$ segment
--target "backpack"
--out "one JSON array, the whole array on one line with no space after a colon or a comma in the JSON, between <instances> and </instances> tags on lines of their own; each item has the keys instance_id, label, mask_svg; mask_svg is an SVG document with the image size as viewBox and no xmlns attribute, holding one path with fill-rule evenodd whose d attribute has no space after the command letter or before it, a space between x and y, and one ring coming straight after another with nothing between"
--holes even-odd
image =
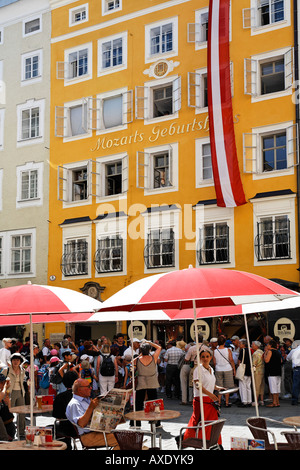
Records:
<instances>
[{"instance_id":1,"label":"backpack","mask_svg":"<svg viewBox=\"0 0 300 470\"><path fill-rule=\"evenodd\" d=\"M82 369L80 373L80 377L83 379L88 380L91 384L93 380L93 378L92 369Z\"/></svg>"},{"instance_id":2,"label":"backpack","mask_svg":"<svg viewBox=\"0 0 300 470\"><path fill-rule=\"evenodd\" d=\"M115 367L112 359L110 355L108 356L102 356L102 363L100 369L100 373L101 375L106 377L109 376L113 376L115 373Z\"/></svg>"},{"instance_id":3,"label":"backpack","mask_svg":"<svg viewBox=\"0 0 300 470\"><path fill-rule=\"evenodd\" d=\"M60 364L56 366L52 373L50 377L50 383L57 385L61 383L62 383L63 378L58 372L61 367L61 364Z\"/></svg>"},{"instance_id":4,"label":"backpack","mask_svg":"<svg viewBox=\"0 0 300 470\"><path fill-rule=\"evenodd\" d=\"M50 383L49 372L48 368L44 368L42 372L43 372L42 376L39 382L39 387L45 389L49 388Z\"/></svg>"}]
</instances>

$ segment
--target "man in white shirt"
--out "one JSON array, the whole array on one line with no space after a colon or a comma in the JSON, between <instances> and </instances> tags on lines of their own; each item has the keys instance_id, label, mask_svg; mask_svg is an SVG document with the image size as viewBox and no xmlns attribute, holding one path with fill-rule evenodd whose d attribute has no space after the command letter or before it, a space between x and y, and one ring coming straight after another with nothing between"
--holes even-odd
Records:
<instances>
[{"instance_id":1,"label":"man in white shirt","mask_svg":"<svg viewBox=\"0 0 300 470\"><path fill-rule=\"evenodd\" d=\"M139 347L141 342L139 339L135 338L134 337L132 341L133 345L133 356L138 355L139 355ZM132 349L130 345L124 352L123 357L129 356L132 357Z\"/></svg>"},{"instance_id":2,"label":"man in white shirt","mask_svg":"<svg viewBox=\"0 0 300 470\"><path fill-rule=\"evenodd\" d=\"M292 348L293 348L286 358L287 360L292 362L293 377L292 392L292 400L291 404L293 405L297 405L298 403L298 399L300 392L300 345L296 346L295 341L292 346Z\"/></svg>"},{"instance_id":3,"label":"man in white shirt","mask_svg":"<svg viewBox=\"0 0 300 470\"><path fill-rule=\"evenodd\" d=\"M10 338L3 338L2 341L4 347L0 350L0 364L7 366L8 366L8 360L10 359L11 353L10 349L12 345L12 339Z\"/></svg>"}]
</instances>

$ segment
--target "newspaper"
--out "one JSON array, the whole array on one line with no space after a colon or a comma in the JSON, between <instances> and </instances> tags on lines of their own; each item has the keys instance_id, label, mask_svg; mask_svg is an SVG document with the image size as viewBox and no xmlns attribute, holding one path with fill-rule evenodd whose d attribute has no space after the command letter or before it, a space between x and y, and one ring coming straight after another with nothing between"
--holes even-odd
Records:
<instances>
[{"instance_id":1,"label":"newspaper","mask_svg":"<svg viewBox=\"0 0 300 470\"><path fill-rule=\"evenodd\" d=\"M92 416L90 427L91 430L96 431L100 431L111 432L120 422L123 417L126 404L133 390L119 389L114 388L107 393L104 397L99 400L99 404L95 409Z\"/></svg>"}]
</instances>

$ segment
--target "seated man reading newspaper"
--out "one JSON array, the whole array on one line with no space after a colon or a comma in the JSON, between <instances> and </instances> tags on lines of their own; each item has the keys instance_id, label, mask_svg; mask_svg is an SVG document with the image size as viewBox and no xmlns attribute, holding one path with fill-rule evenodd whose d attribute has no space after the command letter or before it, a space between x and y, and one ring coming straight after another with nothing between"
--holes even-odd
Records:
<instances>
[{"instance_id":1,"label":"seated man reading newspaper","mask_svg":"<svg viewBox=\"0 0 300 470\"><path fill-rule=\"evenodd\" d=\"M113 430L122 419L126 402L129 396L128 390L113 389L103 398L97 397L93 399L90 398L91 390L91 385L89 381L84 379L78 379L74 382L73 389L73 397L69 403L66 410L66 416L72 423L76 425L83 445L89 447L93 446L98 447L106 446L111 447L115 450L120 450L114 435L109 431Z\"/></svg>"}]
</instances>

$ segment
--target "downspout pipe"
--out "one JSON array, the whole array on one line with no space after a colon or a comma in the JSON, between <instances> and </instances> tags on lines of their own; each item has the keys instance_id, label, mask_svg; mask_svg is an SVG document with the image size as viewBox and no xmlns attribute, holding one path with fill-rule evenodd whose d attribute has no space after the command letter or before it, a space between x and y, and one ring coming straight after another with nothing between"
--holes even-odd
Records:
<instances>
[{"instance_id":1,"label":"downspout pipe","mask_svg":"<svg viewBox=\"0 0 300 470\"><path fill-rule=\"evenodd\" d=\"M294 53L295 75L295 115L297 135L299 139L299 77L299 43L298 22L299 24L298 15L299 14L298 7L298 0L293 0L293 6L294 14L293 12L294 24ZM298 271L300 271L300 216L300 168L298 162L297 169L297 212L298 234ZM299 141L296 142L298 147L297 152L299 152Z\"/></svg>"}]
</instances>

